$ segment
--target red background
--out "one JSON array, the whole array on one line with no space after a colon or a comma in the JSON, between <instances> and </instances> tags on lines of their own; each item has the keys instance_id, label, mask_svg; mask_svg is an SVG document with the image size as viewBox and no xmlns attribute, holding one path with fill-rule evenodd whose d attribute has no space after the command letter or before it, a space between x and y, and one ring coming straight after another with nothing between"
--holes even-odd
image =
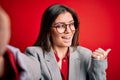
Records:
<instances>
[{"instance_id":1,"label":"red background","mask_svg":"<svg viewBox=\"0 0 120 80\"><path fill-rule=\"evenodd\" d=\"M37 38L39 32L41 17L44 10L50 5L54 3L59 3L66 4L72 8L76 11L80 20L80 44L93 50L99 47L101 47L104 49L111 48L112 50L108 56L109 63L109 66L107 70L107 80L120 80L120 56L120 47L119 49L120 41L120 21L120 1L118 0L0 0L0 3L10 16L11 20L11 26L12 34L10 44L19 48L23 53L27 46L31 46L35 41Z\"/></svg>"}]
</instances>

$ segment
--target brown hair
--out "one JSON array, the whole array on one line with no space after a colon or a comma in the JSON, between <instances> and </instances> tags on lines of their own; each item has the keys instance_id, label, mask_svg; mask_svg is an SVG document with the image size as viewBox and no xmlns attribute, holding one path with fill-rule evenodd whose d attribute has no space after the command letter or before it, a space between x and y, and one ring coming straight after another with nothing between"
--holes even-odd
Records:
<instances>
[{"instance_id":1,"label":"brown hair","mask_svg":"<svg viewBox=\"0 0 120 80\"><path fill-rule=\"evenodd\" d=\"M44 13L42 17L41 27L39 35L37 40L34 45L34 46L38 46L42 47L43 50L49 52L51 48L52 44L52 40L49 34L50 32L50 30L52 26L51 26L59 14L60 14L65 11L69 12L72 16L74 20L75 23L74 23L76 30L74 35L73 38L71 46L74 47L75 50L78 44L78 38L79 30L78 26L79 28L79 23L78 18L75 12L70 8L64 5L58 4L54 4L56 5L53 5L47 8Z\"/></svg>"}]
</instances>

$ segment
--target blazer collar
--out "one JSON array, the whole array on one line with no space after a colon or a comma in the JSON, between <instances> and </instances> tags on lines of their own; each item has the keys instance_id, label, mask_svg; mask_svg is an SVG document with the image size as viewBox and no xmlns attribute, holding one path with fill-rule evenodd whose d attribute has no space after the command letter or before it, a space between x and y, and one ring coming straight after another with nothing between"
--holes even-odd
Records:
<instances>
[{"instance_id":1,"label":"blazer collar","mask_svg":"<svg viewBox=\"0 0 120 80\"><path fill-rule=\"evenodd\" d=\"M52 77L52 80L62 80L61 74L56 60L53 49L51 49L51 51L47 53L45 53L45 58L48 69Z\"/></svg>"},{"instance_id":2,"label":"blazer collar","mask_svg":"<svg viewBox=\"0 0 120 80\"><path fill-rule=\"evenodd\" d=\"M80 58L78 57L80 57L78 52L77 51L73 51L73 47L70 47L70 51L69 64L69 80L80 80ZM76 78L76 76L77 76L77 77Z\"/></svg>"},{"instance_id":3,"label":"blazer collar","mask_svg":"<svg viewBox=\"0 0 120 80\"><path fill-rule=\"evenodd\" d=\"M50 52L46 53L45 54L45 58L48 69L52 77L52 80L62 80L61 74L56 60L53 49L51 48ZM80 73L78 72L81 72L76 70L80 70L80 63L79 54L75 51L73 51L73 47L69 47L70 52L69 63L69 77L68 75L69 79L70 80L74 80L77 78L74 76L79 76Z\"/></svg>"}]
</instances>

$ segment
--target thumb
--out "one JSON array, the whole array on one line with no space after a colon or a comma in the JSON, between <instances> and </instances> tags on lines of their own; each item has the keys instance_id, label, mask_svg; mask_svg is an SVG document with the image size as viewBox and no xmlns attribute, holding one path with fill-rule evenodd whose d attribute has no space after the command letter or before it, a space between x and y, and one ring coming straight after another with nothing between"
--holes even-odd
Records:
<instances>
[{"instance_id":1,"label":"thumb","mask_svg":"<svg viewBox=\"0 0 120 80\"><path fill-rule=\"evenodd\" d=\"M106 50L106 55L108 55L108 53L112 50L110 48Z\"/></svg>"}]
</instances>

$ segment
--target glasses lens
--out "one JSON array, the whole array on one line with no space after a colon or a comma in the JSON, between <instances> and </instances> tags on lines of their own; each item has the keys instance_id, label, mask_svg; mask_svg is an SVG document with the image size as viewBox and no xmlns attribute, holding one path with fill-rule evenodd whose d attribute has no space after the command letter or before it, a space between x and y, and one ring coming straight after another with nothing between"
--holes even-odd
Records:
<instances>
[{"instance_id":1,"label":"glasses lens","mask_svg":"<svg viewBox=\"0 0 120 80\"><path fill-rule=\"evenodd\" d=\"M56 30L60 33L63 33L65 30L65 24L58 24L56 28L58 29Z\"/></svg>"},{"instance_id":2,"label":"glasses lens","mask_svg":"<svg viewBox=\"0 0 120 80\"><path fill-rule=\"evenodd\" d=\"M70 23L72 24L69 24L69 27L72 29L70 30L75 30L75 28L74 23Z\"/></svg>"}]
</instances>

